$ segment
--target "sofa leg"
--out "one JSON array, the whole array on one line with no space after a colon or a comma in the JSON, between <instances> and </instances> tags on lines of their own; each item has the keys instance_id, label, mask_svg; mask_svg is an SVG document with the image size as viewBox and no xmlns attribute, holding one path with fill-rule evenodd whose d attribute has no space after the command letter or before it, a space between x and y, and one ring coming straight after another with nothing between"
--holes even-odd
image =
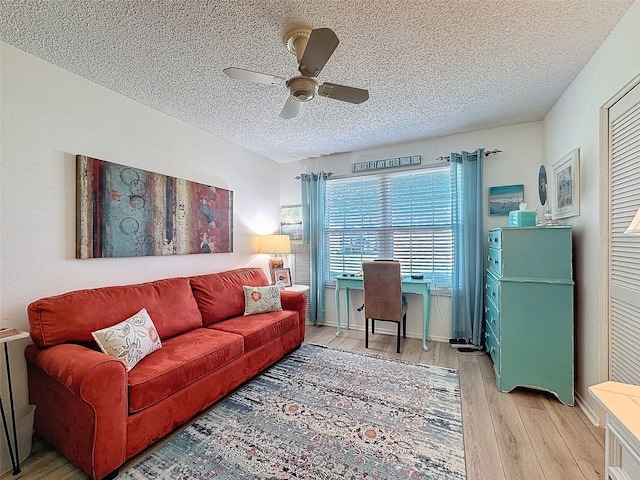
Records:
<instances>
[{"instance_id":1,"label":"sofa leg","mask_svg":"<svg viewBox=\"0 0 640 480\"><path fill-rule=\"evenodd\" d=\"M119 472L119 468L117 469L116 469L104 477L103 478L102 480L112 480L116 478L118 476Z\"/></svg>"}]
</instances>

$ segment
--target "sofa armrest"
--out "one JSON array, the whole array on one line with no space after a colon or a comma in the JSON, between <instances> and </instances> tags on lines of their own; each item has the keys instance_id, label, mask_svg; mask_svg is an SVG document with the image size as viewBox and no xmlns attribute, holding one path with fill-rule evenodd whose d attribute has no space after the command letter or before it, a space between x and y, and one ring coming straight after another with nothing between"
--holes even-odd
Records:
<instances>
[{"instance_id":1,"label":"sofa armrest","mask_svg":"<svg viewBox=\"0 0 640 480\"><path fill-rule=\"evenodd\" d=\"M115 358L76 344L61 344L44 349L31 344L25 349L28 371L29 401L36 406L34 426L36 431L93 478L103 478L123 464L126 458L127 404L127 373L123 364Z\"/></svg>"},{"instance_id":2,"label":"sofa armrest","mask_svg":"<svg viewBox=\"0 0 640 480\"><path fill-rule=\"evenodd\" d=\"M282 290L281 293L281 302L283 310L293 310L298 312L300 321L300 342L303 343L305 335L307 295L305 293L292 291Z\"/></svg>"}]
</instances>

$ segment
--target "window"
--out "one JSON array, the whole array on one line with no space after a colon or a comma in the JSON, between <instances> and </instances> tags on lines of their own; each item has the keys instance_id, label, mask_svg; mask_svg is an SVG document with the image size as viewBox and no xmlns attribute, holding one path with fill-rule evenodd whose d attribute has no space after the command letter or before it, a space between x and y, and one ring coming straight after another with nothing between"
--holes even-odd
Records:
<instances>
[{"instance_id":1,"label":"window","mask_svg":"<svg viewBox=\"0 0 640 480\"><path fill-rule=\"evenodd\" d=\"M397 260L401 262L403 275L424 274L426 278L434 278L437 287L450 287L453 264L453 237L451 221L451 197L450 171L448 166L435 168L360 177L328 180L326 190L326 201L325 246L326 252L328 281L343 273L361 273L362 263L380 258Z\"/></svg>"}]
</instances>

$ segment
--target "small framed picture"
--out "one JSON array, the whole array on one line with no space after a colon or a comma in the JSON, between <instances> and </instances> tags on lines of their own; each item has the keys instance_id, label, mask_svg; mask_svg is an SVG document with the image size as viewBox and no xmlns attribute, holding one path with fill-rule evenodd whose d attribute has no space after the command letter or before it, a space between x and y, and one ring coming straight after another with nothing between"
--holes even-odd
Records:
<instances>
[{"instance_id":1,"label":"small framed picture","mask_svg":"<svg viewBox=\"0 0 640 480\"><path fill-rule=\"evenodd\" d=\"M302 205L281 205L280 220L280 233L286 235L287 233L290 237L290 240L295 241L301 241L303 236L302 211Z\"/></svg>"},{"instance_id":2,"label":"small framed picture","mask_svg":"<svg viewBox=\"0 0 640 480\"><path fill-rule=\"evenodd\" d=\"M282 282L286 288L287 287L292 286L291 275L289 268L282 268L278 269L274 269L273 272L275 283Z\"/></svg>"},{"instance_id":3,"label":"small framed picture","mask_svg":"<svg viewBox=\"0 0 640 480\"><path fill-rule=\"evenodd\" d=\"M509 211L518 210L519 208L519 204L524 202L524 187L523 183L518 185L497 186L489 188L489 215L509 215Z\"/></svg>"},{"instance_id":4,"label":"small framed picture","mask_svg":"<svg viewBox=\"0 0 640 480\"><path fill-rule=\"evenodd\" d=\"M558 219L580 215L580 197L579 193L580 179L579 156L579 150L577 147L556 162L553 166L554 201L555 211L553 218Z\"/></svg>"}]
</instances>

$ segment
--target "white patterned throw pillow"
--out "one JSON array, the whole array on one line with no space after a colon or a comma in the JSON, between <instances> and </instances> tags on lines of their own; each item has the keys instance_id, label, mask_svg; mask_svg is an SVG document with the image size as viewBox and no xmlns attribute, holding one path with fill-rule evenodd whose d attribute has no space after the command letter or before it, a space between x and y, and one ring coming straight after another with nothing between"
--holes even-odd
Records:
<instances>
[{"instance_id":1,"label":"white patterned throw pillow","mask_svg":"<svg viewBox=\"0 0 640 480\"><path fill-rule=\"evenodd\" d=\"M128 372L141 360L152 352L161 348L161 341L153 323L145 308L138 312L137 314L115 325L91 333L100 348L106 354L112 356L123 362Z\"/></svg>"},{"instance_id":2,"label":"white patterned throw pillow","mask_svg":"<svg viewBox=\"0 0 640 480\"><path fill-rule=\"evenodd\" d=\"M280 295L281 288L275 284L271 286L260 287L244 286L243 285L245 301L245 316L282 310Z\"/></svg>"}]
</instances>

